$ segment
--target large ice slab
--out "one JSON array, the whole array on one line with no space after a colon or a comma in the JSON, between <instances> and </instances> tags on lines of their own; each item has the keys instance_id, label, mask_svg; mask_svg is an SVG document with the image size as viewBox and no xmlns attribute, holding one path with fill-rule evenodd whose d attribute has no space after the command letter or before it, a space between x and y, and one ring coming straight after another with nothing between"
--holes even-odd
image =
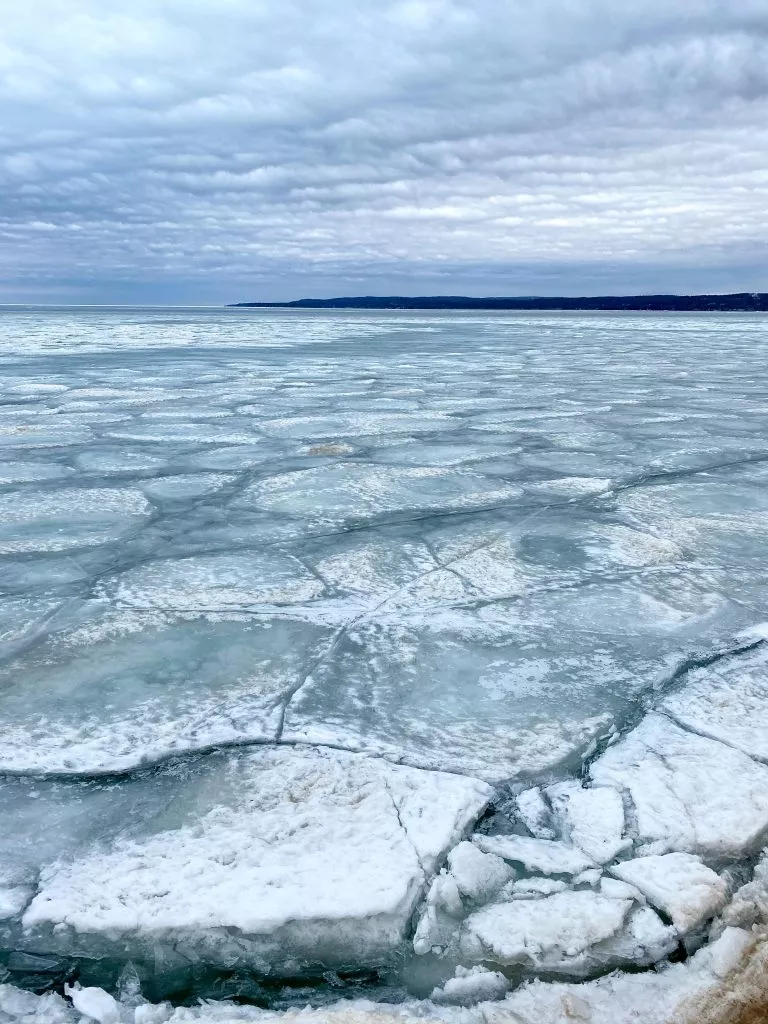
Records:
<instances>
[{"instance_id":1,"label":"large ice slab","mask_svg":"<svg viewBox=\"0 0 768 1024\"><path fill-rule=\"evenodd\" d=\"M405 615L403 607L379 607L376 613L351 622L340 634L332 656L319 663L287 709L284 736L294 741L331 744L394 757L422 767L448 768L480 776L494 783L558 765L582 751L607 730L612 720L609 708L619 713L629 704L634 687L641 689L654 666L646 656L633 658L623 640L607 641L596 653L593 629L563 632L552 642L552 623L558 621L560 609L515 606L439 609L412 600Z\"/></svg>"},{"instance_id":2,"label":"large ice slab","mask_svg":"<svg viewBox=\"0 0 768 1024\"><path fill-rule=\"evenodd\" d=\"M23 915L26 949L88 955L107 952L124 959L162 949L171 961L183 957L223 966L234 956L257 971L294 974L313 965L358 968L382 963L399 948L416 904L442 855L456 843L486 805L492 791L482 782L439 773L426 773L340 752L312 749L264 749L201 764L201 772L183 781L174 804L165 814L139 815L128 837L117 832L64 858L41 865L38 891Z\"/></svg>"},{"instance_id":3,"label":"large ice slab","mask_svg":"<svg viewBox=\"0 0 768 1024\"><path fill-rule=\"evenodd\" d=\"M768 768L727 745L685 731L661 714L651 713L630 733L600 756L591 766L590 774L596 784L616 787L629 793L635 808L638 840L658 843L665 849L695 853L708 858L735 858L744 856L758 846L768 832Z\"/></svg>"},{"instance_id":4,"label":"large ice slab","mask_svg":"<svg viewBox=\"0 0 768 1024\"><path fill-rule=\"evenodd\" d=\"M700 859L689 854L677 852L664 855L655 855L628 860L615 865L608 870L616 877L633 885L643 893L656 908L668 914L676 928L682 933L691 931L716 914L724 905L727 894L727 884L715 872L702 863Z\"/></svg>"},{"instance_id":5,"label":"large ice slab","mask_svg":"<svg viewBox=\"0 0 768 1024\"><path fill-rule=\"evenodd\" d=\"M194 575L199 588L207 584L208 591L168 590L166 580L149 572L130 579L134 588L125 590L143 608L118 610L104 602L89 602L38 642L0 665L0 733L0 769L14 772L71 773L123 771L167 756L221 744L276 740L285 704L318 657L327 649L333 634L329 628L277 616L266 619L226 611L230 604L248 598L236 586L245 586L249 563L246 557L237 578ZM162 600L191 605L187 614L150 610ZM207 602L209 607L194 612L195 601Z\"/></svg>"},{"instance_id":6,"label":"large ice slab","mask_svg":"<svg viewBox=\"0 0 768 1024\"><path fill-rule=\"evenodd\" d=\"M686 676L681 687L663 701L660 707L682 725L694 731L719 740L763 761L768 761L768 644L764 643L750 650L735 652L709 665L692 669Z\"/></svg>"},{"instance_id":7,"label":"large ice slab","mask_svg":"<svg viewBox=\"0 0 768 1024\"><path fill-rule=\"evenodd\" d=\"M504 965L518 964L544 970L569 971L569 960L574 960L591 947L616 934L621 929L632 901L612 899L590 891L559 892L536 900L514 901L492 905L473 914L464 922L461 942L468 953Z\"/></svg>"},{"instance_id":8,"label":"large ice slab","mask_svg":"<svg viewBox=\"0 0 768 1024\"><path fill-rule=\"evenodd\" d=\"M630 841L624 837L625 816L622 798L618 791L605 787L585 788L574 780L549 786L546 792L552 806L562 823L561 830L573 844L581 849L596 863L602 864L614 859L622 849L626 848Z\"/></svg>"},{"instance_id":9,"label":"large ice slab","mask_svg":"<svg viewBox=\"0 0 768 1024\"><path fill-rule=\"evenodd\" d=\"M388 514L420 510L449 510L502 505L515 502L521 495L518 487L489 480L480 474L465 470L438 468L407 468L358 464L347 464L323 469L310 469L265 479L248 490L242 498L263 509L333 521L381 516Z\"/></svg>"},{"instance_id":10,"label":"large ice slab","mask_svg":"<svg viewBox=\"0 0 768 1024\"><path fill-rule=\"evenodd\" d=\"M324 585L294 558L270 552L256 553L246 551L231 555L212 555L154 561L103 582L99 589L99 595L111 600L118 606L127 608L216 613L253 610L267 606L306 602L323 593Z\"/></svg>"},{"instance_id":11,"label":"large ice slab","mask_svg":"<svg viewBox=\"0 0 768 1024\"><path fill-rule=\"evenodd\" d=\"M99 544L119 538L149 514L150 507L143 495L131 489L103 488L78 488L0 495L0 553L35 551L58 551Z\"/></svg>"}]
</instances>

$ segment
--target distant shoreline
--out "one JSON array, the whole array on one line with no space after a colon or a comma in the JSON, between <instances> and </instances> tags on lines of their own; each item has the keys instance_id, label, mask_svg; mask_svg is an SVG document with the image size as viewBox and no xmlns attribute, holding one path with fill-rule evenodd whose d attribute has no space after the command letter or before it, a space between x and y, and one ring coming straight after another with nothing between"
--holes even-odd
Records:
<instances>
[{"instance_id":1,"label":"distant shoreline","mask_svg":"<svg viewBox=\"0 0 768 1024\"><path fill-rule=\"evenodd\" d=\"M375 296L341 297L326 299L301 299L288 302L246 302L230 303L230 307L249 308L412 310L543 310L560 311L577 310L632 311L725 311L768 312L768 293L743 293L727 294L605 296L581 297L489 297L479 298L463 296Z\"/></svg>"}]
</instances>

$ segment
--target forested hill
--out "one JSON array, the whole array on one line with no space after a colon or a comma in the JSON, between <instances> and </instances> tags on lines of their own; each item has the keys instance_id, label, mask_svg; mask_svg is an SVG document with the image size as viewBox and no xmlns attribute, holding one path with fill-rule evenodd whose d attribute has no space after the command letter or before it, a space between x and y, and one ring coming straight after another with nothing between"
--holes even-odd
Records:
<instances>
[{"instance_id":1,"label":"forested hill","mask_svg":"<svg viewBox=\"0 0 768 1024\"><path fill-rule=\"evenodd\" d=\"M238 307L276 308L387 309L422 310L594 310L619 311L768 311L768 293L745 293L732 294L604 296L584 297L490 297L444 296L374 296L340 297L325 299L301 299L288 302L243 302L231 304Z\"/></svg>"}]
</instances>

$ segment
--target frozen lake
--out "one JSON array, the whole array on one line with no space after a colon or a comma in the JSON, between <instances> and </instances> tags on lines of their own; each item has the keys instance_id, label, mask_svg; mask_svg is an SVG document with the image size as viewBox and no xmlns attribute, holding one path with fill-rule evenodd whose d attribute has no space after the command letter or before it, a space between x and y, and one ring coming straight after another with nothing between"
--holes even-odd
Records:
<instances>
[{"instance_id":1,"label":"frozen lake","mask_svg":"<svg viewBox=\"0 0 768 1024\"><path fill-rule=\"evenodd\" d=\"M696 858L710 875L753 854L768 821L762 634L768 599L768 321L754 315L456 314L6 307L0 313L0 877L0 975L38 991L78 972L110 987L130 958L157 996L259 993L264 979L321 981L325 969L422 996L460 965L494 962L507 969L583 976L607 966L659 961L705 917L682 921L663 907L642 943L632 897L598 883L601 865L643 854ZM697 782L680 783L674 766L721 764L706 743L730 753L724 777L750 780L723 833L719 804L695 809ZM537 914L548 899L552 917L589 923L591 940L549 934ZM458 885L458 892L425 894L447 856ZM517 953L497 931L536 934L537 954ZM648 767L662 735L666 790ZM514 847L520 840L556 843L557 851ZM479 836L457 848L480 818Z\"/></svg>"}]
</instances>

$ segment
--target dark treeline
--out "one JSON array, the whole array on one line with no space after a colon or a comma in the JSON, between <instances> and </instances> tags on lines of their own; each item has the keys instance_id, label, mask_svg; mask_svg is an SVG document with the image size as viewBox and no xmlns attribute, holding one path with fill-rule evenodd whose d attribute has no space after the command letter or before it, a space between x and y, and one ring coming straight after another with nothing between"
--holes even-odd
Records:
<instances>
[{"instance_id":1,"label":"dark treeline","mask_svg":"<svg viewBox=\"0 0 768 1024\"><path fill-rule=\"evenodd\" d=\"M276 308L387 309L422 310L585 310L632 311L768 311L768 293L745 293L720 295L657 295L570 297L487 297L481 298L461 296L375 296L341 297L326 299L301 299L288 302L242 302L231 305L239 307Z\"/></svg>"}]
</instances>

